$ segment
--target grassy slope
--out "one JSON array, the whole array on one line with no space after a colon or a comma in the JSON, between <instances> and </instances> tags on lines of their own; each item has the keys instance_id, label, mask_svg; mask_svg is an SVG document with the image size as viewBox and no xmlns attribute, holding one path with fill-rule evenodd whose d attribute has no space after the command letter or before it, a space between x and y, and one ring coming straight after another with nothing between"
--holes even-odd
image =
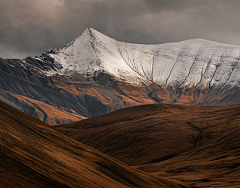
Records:
<instances>
[{"instance_id":1,"label":"grassy slope","mask_svg":"<svg viewBox=\"0 0 240 188\"><path fill-rule=\"evenodd\" d=\"M140 169L172 179L180 180L189 186L210 187L216 186L231 187L240 187L240 124L240 105L211 107L201 106L167 105L147 105L124 109L98 117L69 124L61 125L54 128L71 137L89 145L103 152L128 164L137 166Z\"/></svg>"},{"instance_id":2,"label":"grassy slope","mask_svg":"<svg viewBox=\"0 0 240 188\"><path fill-rule=\"evenodd\" d=\"M0 183L0 187L84 187L171 187L177 187L178 185L165 180L131 168L124 164L100 152L74 140L69 138L54 130L46 124L0 101Z\"/></svg>"}]
</instances>

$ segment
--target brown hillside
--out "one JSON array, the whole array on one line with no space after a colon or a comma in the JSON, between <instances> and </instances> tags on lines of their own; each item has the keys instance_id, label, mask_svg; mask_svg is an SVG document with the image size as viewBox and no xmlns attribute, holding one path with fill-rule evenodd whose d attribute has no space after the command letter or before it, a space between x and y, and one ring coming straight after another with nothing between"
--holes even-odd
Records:
<instances>
[{"instance_id":1,"label":"brown hillside","mask_svg":"<svg viewBox=\"0 0 240 188\"><path fill-rule=\"evenodd\" d=\"M178 187L178 185L152 175L133 169L122 163L85 145L67 137L56 131L46 124L0 101L0 187L59 187L121 187Z\"/></svg>"},{"instance_id":2,"label":"brown hillside","mask_svg":"<svg viewBox=\"0 0 240 188\"><path fill-rule=\"evenodd\" d=\"M128 164L149 172L170 178L180 180L189 186L196 187L240 187L240 105L210 107L202 106L172 105L161 104L157 105L150 105L127 108L102 116L77 122L54 127L60 131L71 137L95 148Z\"/></svg>"}]
</instances>

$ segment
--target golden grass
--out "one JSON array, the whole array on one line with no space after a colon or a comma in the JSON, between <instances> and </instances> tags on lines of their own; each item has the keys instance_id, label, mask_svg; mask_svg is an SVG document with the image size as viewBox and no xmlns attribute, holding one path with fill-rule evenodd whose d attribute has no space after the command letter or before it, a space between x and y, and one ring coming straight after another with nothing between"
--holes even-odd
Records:
<instances>
[{"instance_id":1,"label":"golden grass","mask_svg":"<svg viewBox=\"0 0 240 188\"><path fill-rule=\"evenodd\" d=\"M57 126L56 129L71 137L95 148L123 162L150 173L166 177L170 180L175 180L182 181L186 186L199 187L240 187L240 105L222 106L196 106L182 105L154 104L134 107L123 109L101 116L77 122Z\"/></svg>"},{"instance_id":2,"label":"golden grass","mask_svg":"<svg viewBox=\"0 0 240 188\"><path fill-rule=\"evenodd\" d=\"M37 119L30 116L0 101L0 145L1 149L0 156L0 185L3 187L85 187L169 187L183 187L170 181L133 169L126 165L110 157L75 140L71 139L56 131L46 124Z\"/></svg>"}]
</instances>

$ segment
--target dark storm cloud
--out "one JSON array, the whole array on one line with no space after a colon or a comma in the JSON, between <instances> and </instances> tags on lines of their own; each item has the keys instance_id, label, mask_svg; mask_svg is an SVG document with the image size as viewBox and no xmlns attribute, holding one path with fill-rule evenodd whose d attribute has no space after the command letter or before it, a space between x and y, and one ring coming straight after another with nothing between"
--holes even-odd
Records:
<instances>
[{"instance_id":1,"label":"dark storm cloud","mask_svg":"<svg viewBox=\"0 0 240 188\"><path fill-rule=\"evenodd\" d=\"M240 0L134 0L50 0L0 0L0 57L5 58L9 58L18 57L23 58L29 55L39 55L48 48L61 47L82 33L88 27L92 27L116 39L130 42L141 43L161 43L166 42L179 41L191 38L203 38L220 42L235 44L240 45Z\"/></svg>"}]
</instances>

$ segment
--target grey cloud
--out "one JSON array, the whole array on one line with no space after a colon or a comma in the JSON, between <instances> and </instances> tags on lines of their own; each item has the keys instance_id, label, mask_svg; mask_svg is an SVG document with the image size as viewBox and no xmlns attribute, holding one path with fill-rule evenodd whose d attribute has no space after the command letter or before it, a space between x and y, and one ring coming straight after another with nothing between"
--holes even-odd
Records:
<instances>
[{"instance_id":1,"label":"grey cloud","mask_svg":"<svg viewBox=\"0 0 240 188\"><path fill-rule=\"evenodd\" d=\"M195 0L188 1L190 0L177 0L179 1L173 0L145 0L145 2L148 8L156 11L163 10L175 10L179 11L188 7L192 5L194 1ZM196 4L196 1L195 2Z\"/></svg>"},{"instance_id":2,"label":"grey cloud","mask_svg":"<svg viewBox=\"0 0 240 188\"><path fill-rule=\"evenodd\" d=\"M23 58L27 55L39 55L49 48L62 47L73 39L78 36L88 27L92 27L116 39L136 43L160 43L185 40L191 38L203 38L220 42L235 44L240 44L240 19L239 21L240 14L239 10L240 6L240 0L234 0L227 1L223 0L130 0L116 0L112 1L108 0L40 0L0 0L0 57L5 58L9 58L16 57Z\"/></svg>"}]
</instances>

